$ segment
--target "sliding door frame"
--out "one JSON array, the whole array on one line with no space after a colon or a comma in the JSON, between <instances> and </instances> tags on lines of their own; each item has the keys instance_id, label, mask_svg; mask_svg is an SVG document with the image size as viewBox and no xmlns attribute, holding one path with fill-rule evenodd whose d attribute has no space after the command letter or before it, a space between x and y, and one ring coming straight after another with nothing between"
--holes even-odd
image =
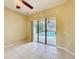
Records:
<instances>
[{"instance_id":1,"label":"sliding door frame","mask_svg":"<svg viewBox=\"0 0 79 59\"><path fill-rule=\"evenodd\" d=\"M45 18L45 44L47 44L47 18Z\"/></svg>"},{"instance_id":2,"label":"sliding door frame","mask_svg":"<svg viewBox=\"0 0 79 59\"><path fill-rule=\"evenodd\" d=\"M37 37L37 41L39 44L39 20L37 20L37 34L38 32Z\"/></svg>"}]
</instances>

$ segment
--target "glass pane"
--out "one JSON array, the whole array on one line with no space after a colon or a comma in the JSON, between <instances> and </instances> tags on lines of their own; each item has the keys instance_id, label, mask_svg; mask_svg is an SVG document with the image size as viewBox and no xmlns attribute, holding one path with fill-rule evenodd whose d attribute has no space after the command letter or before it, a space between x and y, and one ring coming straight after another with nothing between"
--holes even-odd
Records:
<instances>
[{"instance_id":1,"label":"glass pane","mask_svg":"<svg viewBox=\"0 0 79 59\"><path fill-rule=\"evenodd\" d=\"M44 43L45 43L45 19L41 19L40 21L39 19L39 42Z\"/></svg>"},{"instance_id":2,"label":"glass pane","mask_svg":"<svg viewBox=\"0 0 79 59\"><path fill-rule=\"evenodd\" d=\"M53 19L48 19L47 22L47 44L49 44L55 46L56 46L56 19L54 18L55 19L51 18Z\"/></svg>"},{"instance_id":3,"label":"glass pane","mask_svg":"<svg viewBox=\"0 0 79 59\"><path fill-rule=\"evenodd\" d=\"M33 23L33 41L37 41L37 20L34 20Z\"/></svg>"}]
</instances>

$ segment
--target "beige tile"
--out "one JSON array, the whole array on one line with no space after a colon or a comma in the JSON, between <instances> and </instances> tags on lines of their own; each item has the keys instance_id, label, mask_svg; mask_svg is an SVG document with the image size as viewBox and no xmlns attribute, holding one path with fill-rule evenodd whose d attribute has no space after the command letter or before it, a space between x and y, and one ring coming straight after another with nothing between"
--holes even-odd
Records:
<instances>
[{"instance_id":1,"label":"beige tile","mask_svg":"<svg viewBox=\"0 0 79 59\"><path fill-rule=\"evenodd\" d=\"M55 47L43 44L39 43L31 42L33 43L23 44L22 45L9 48L6 48L5 51L5 59L75 59L74 56L73 56L69 54L63 50L58 49ZM9 58L9 56L10 56L10 57Z\"/></svg>"}]
</instances>

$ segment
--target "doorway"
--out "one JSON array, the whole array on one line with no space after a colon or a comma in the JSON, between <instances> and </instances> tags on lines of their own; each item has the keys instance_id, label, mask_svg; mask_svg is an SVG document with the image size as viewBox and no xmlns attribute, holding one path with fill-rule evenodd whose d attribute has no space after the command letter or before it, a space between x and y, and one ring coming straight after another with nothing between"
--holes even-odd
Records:
<instances>
[{"instance_id":1,"label":"doorway","mask_svg":"<svg viewBox=\"0 0 79 59\"><path fill-rule=\"evenodd\" d=\"M36 42L50 45L55 46L56 46L56 18L54 17L50 19L44 18L46 19L34 20L33 19L32 26L32 38L33 42Z\"/></svg>"}]
</instances>

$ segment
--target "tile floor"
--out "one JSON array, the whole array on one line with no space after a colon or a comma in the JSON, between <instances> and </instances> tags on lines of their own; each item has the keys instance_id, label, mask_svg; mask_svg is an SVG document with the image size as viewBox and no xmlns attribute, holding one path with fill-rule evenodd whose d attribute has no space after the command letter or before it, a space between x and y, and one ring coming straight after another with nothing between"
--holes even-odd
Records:
<instances>
[{"instance_id":1,"label":"tile floor","mask_svg":"<svg viewBox=\"0 0 79 59\"><path fill-rule=\"evenodd\" d=\"M58 49L55 47L42 44L41 43L31 42L32 43L27 43L19 45L20 46L15 46L7 48L5 48L5 53L4 58L7 59L75 59L74 56L71 55L64 51L60 49Z\"/></svg>"}]
</instances>

